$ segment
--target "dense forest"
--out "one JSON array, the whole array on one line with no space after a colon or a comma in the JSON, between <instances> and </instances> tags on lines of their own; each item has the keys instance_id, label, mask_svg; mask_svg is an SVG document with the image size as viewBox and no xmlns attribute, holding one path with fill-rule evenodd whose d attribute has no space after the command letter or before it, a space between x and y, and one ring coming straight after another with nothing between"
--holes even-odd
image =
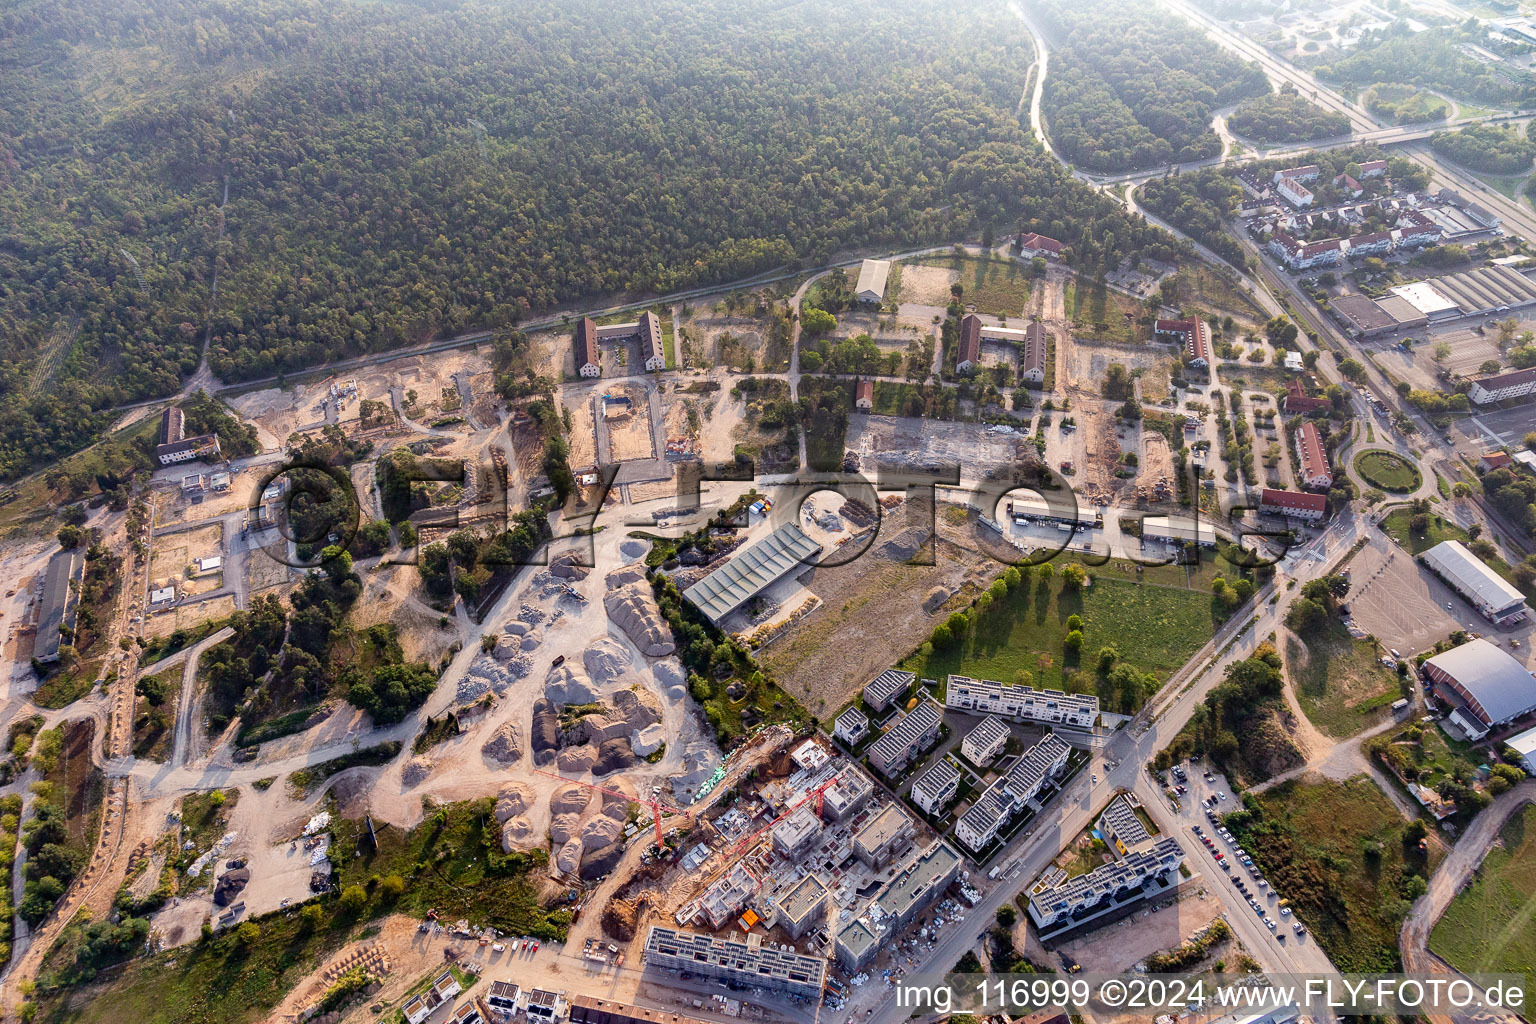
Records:
<instances>
[{"instance_id":1,"label":"dense forest","mask_svg":"<svg viewBox=\"0 0 1536 1024\"><path fill-rule=\"evenodd\" d=\"M1140 200L1151 212L1206 246L1234 266L1241 268L1247 261L1240 243L1224 228L1224 221L1237 212L1241 197L1241 189L1232 178L1213 168L1206 168L1199 171L1148 180L1140 189Z\"/></svg>"},{"instance_id":2,"label":"dense forest","mask_svg":"<svg viewBox=\"0 0 1536 1024\"><path fill-rule=\"evenodd\" d=\"M1266 146L1271 146L1346 135L1351 130L1347 115L1328 110L1297 94L1294 86L1287 84L1278 92L1246 100L1227 118L1227 125L1234 133Z\"/></svg>"},{"instance_id":3,"label":"dense forest","mask_svg":"<svg viewBox=\"0 0 1536 1024\"><path fill-rule=\"evenodd\" d=\"M1061 47L1053 53L1043 92L1043 103L1051 141L1067 159L1096 171L1113 172L1206 158L1220 153L1220 142L1211 129L1212 110L1246 97L1269 92L1269 83L1257 65L1239 60L1184 22L1127 0L1092 0L1083 4L1054 0L1036 7Z\"/></svg>"},{"instance_id":4,"label":"dense forest","mask_svg":"<svg viewBox=\"0 0 1536 1024\"><path fill-rule=\"evenodd\" d=\"M665 290L732 279L799 260L814 264L854 244L951 240L1016 215L1020 197L1010 183L1025 140L1014 114L1032 55L1022 26L1005 8L977 3L762 5L751 0L668 0L636 6L577 0L358 3L311 0L40 0L0 12L0 388L15 398L0 411L0 475L13 475L87 443L116 404L172 392L198 365L206 336L211 369L224 380L258 379L344 356L517 321L594 295Z\"/></svg>"},{"instance_id":5,"label":"dense forest","mask_svg":"<svg viewBox=\"0 0 1536 1024\"><path fill-rule=\"evenodd\" d=\"M1364 88L1380 82L1409 84L1414 86L1437 89L1458 98L1494 104L1522 105L1536 97L1536 80L1514 81L1491 65L1480 62L1467 54L1460 46L1467 41L1486 42L1481 35L1466 40L1458 30L1432 29L1414 34L1406 21L1399 20L1386 29L1368 33L1347 56L1314 67L1319 77Z\"/></svg>"},{"instance_id":6,"label":"dense forest","mask_svg":"<svg viewBox=\"0 0 1536 1024\"><path fill-rule=\"evenodd\" d=\"M1474 124L1458 131L1437 132L1429 138L1431 147L1436 153L1472 170L1503 174L1517 174L1529 171L1536 156L1536 144L1525 133L1514 127L1489 124Z\"/></svg>"}]
</instances>

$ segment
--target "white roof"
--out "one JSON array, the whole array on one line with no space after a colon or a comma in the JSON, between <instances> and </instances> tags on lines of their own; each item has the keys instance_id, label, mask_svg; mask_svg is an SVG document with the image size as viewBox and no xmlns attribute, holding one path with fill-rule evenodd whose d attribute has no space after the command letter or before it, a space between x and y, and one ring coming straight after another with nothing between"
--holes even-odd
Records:
<instances>
[{"instance_id":1,"label":"white roof","mask_svg":"<svg viewBox=\"0 0 1536 1024\"><path fill-rule=\"evenodd\" d=\"M175 600L176 593L174 587L167 587L155 590L151 590L150 599L152 603L161 603Z\"/></svg>"},{"instance_id":2,"label":"white roof","mask_svg":"<svg viewBox=\"0 0 1536 1024\"><path fill-rule=\"evenodd\" d=\"M1519 605L1525 600L1521 592L1491 569L1459 541L1449 540L1435 546L1424 553L1424 561L1464 594L1475 597L1477 601L1496 612Z\"/></svg>"},{"instance_id":3,"label":"white roof","mask_svg":"<svg viewBox=\"0 0 1536 1024\"><path fill-rule=\"evenodd\" d=\"M1202 543L1214 544L1218 536L1209 522L1203 519L1197 521L1188 517L1159 516L1142 518L1142 532L1144 538L1187 541L1192 540Z\"/></svg>"},{"instance_id":4,"label":"white roof","mask_svg":"<svg viewBox=\"0 0 1536 1024\"><path fill-rule=\"evenodd\" d=\"M861 295L867 292L873 292L883 297L886 288L891 262L886 260L865 259L862 263L855 291L855 295Z\"/></svg>"},{"instance_id":5,"label":"white roof","mask_svg":"<svg viewBox=\"0 0 1536 1024\"><path fill-rule=\"evenodd\" d=\"M1457 309L1458 304L1440 293L1430 282L1422 281L1390 288L1391 292L1403 298L1426 316Z\"/></svg>"},{"instance_id":6,"label":"white roof","mask_svg":"<svg viewBox=\"0 0 1536 1024\"><path fill-rule=\"evenodd\" d=\"M220 568L222 564L222 556L209 556L198 559L197 563L200 569L204 571Z\"/></svg>"},{"instance_id":7,"label":"white roof","mask_svg":"<svg viewBox=\"0 0 1536 1024\"><path fill-rule=\"evenodd\" d=\"M1536 728L1532 728L1509 738L1504 742L1524 758L1529 758L1536 753Z\"/></svg>"},{"instance_id":8,"label":"white roof","mask_svg":"<svg viewBox=\"0 0 1536 1024\"><path fill-rule=\"evenodd\" d=\"M1481 705L1489 723L1504 722L1536 707L1536 680L1524 666L1499 647L1484 639L1475 639L1427 660L1426 664L1447 674Z\"/></svg>"}]
</instances>

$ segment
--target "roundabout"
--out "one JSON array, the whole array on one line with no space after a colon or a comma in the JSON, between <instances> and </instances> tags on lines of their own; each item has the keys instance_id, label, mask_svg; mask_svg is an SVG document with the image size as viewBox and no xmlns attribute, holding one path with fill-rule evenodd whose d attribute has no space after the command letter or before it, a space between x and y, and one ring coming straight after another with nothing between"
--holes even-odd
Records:
<instances>
[{"instance_id":1,"label":"roundabout","mask_svg":"<svg viewBox=\"0 0 1536 1024\"><path fill-rule=\"evenodd\" d=\"M1382 450L1370 450L1359 454L1354 461L1354 470L1364 480L1372 486L1391 493L1413 493L1423 484L1423 477L1417 466L1406 458L1394 452Z\"/></svg>"}]
</instances>

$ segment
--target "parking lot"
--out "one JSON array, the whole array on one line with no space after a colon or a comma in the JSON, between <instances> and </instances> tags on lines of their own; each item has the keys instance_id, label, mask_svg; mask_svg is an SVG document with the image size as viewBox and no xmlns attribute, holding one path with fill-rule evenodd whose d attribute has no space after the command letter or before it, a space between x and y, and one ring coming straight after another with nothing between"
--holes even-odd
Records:
<instances>
[{"instance_id":1,"label":"parking lot","mask_svg":"<svg viewBox=\"0 0 1536 1024\"><path fill-rule=\"evenodd\" d=\"M1296 947L1310 943L1310 936L1296 930L1299 925L1282 901L1285 895L1274 892L1247 856L1224 832L1218 818L1241 807L1240 799L1223 776L1196 763L1175 767L1185 771L1183 778L1170 771L1164 779L1176 795L1177 837L1188 853L1190 869L1203 873L1228 910L1227 919L1237 937L1267 966L1284 970L1305 970L1312 959Z\"/></svg>"}]
</instances>

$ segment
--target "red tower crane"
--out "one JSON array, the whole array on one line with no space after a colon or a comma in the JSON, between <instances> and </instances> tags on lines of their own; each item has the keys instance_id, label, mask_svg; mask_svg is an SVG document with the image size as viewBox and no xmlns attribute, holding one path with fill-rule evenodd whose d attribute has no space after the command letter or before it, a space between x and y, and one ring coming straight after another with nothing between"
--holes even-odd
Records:
<instances>
[{"instance_id":1,"label":"red tower crane","mask_svg":"<svg viewBox=\"0 0 1536 1024\"><path fill-rule=\"evenodd\" d=\"M658 850L664 850L662 819L662 815L679 816L690 822L693 818L693 812L663 804L654 796L647 800L638 796L632 796L622 792L579 780L567 778L556 773L535 769L535 773L564 782L574 784L631 802L647 806L651 809L656 832L655 844Z\"/></svg>"},{"instance_id":2,"label":"red tower crane","mask_svg":"<svg viewBox=\"0 0 1536 1024\"><path fill-rule=\"evenodd\" d=\"M766 832L812 800L815 799L815 811L819 820L822 816L823 798L825 792L840 780L840 774L834 776L811 790L800 800L777 817L737 842L730 852L731 857L739 856Z\"/></svg>"}]
</instances>

